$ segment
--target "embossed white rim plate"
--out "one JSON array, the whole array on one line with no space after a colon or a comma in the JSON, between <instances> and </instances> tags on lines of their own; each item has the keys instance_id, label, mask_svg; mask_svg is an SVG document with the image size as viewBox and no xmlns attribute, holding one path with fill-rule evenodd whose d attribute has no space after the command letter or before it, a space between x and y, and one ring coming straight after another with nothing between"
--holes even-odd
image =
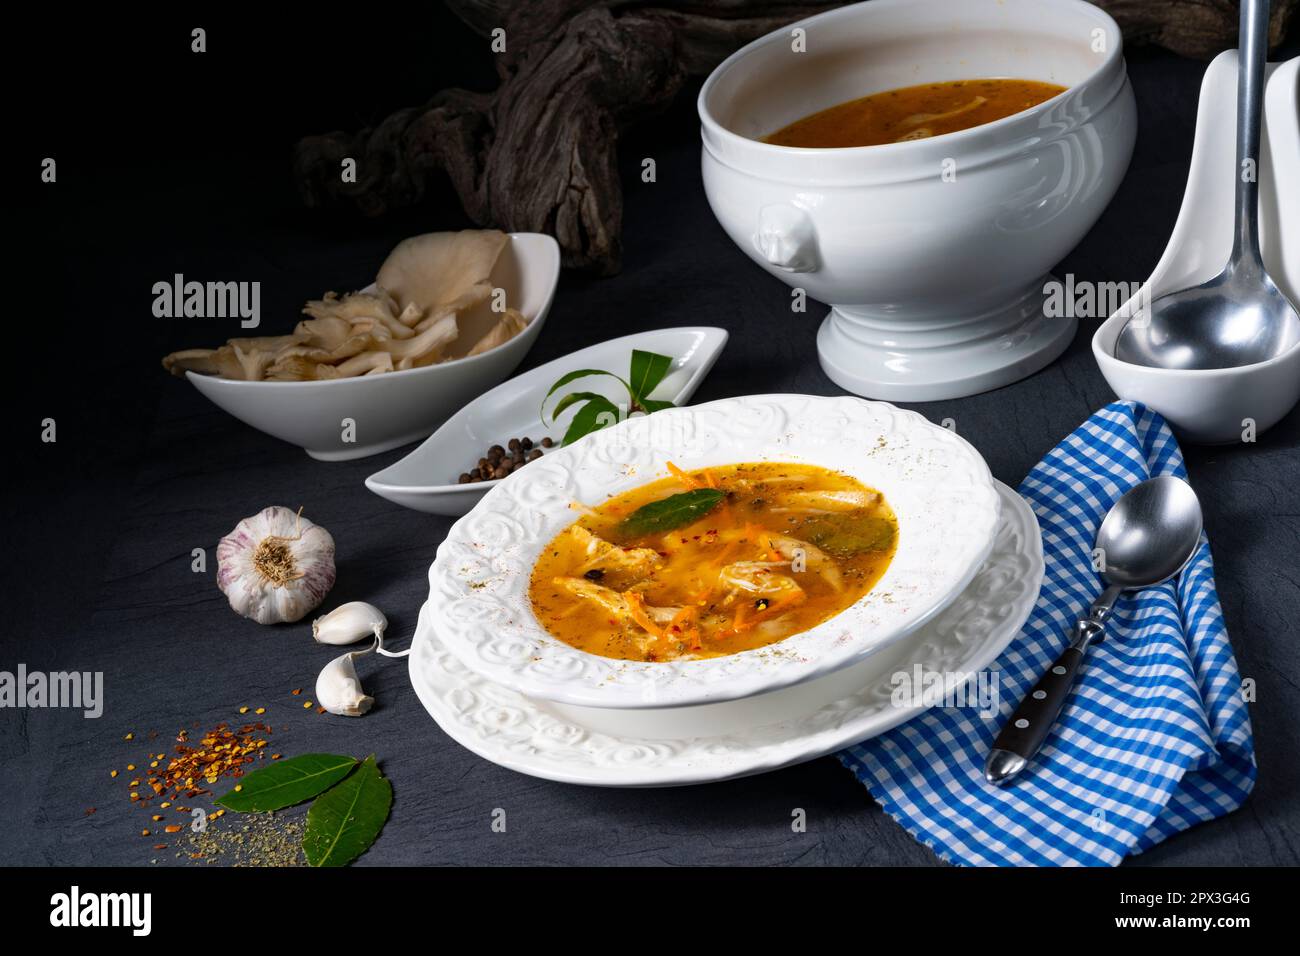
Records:
<instances>
[{"instance_id":1,"label":"embossed white rim plate","mask_svg":"<svg viewBox=\"0 0 1300 956\"><path fill-rule=\"evenodd\" d=\"M632 418L546 456L502 481L449 531L430 569L430 604L441 640L469 669L488 680L527 696L574 706L609 708L677 707L734 700L816 678L857 662L914 632L963 591L991 549L999 511L998 496L986 464L976 450L950 430L933 425L917 413L853 397L762 395L729 399ZM687 470L733 463L769 461L807 463L842 471L883 492L899 520L898 552L878 584L858 602L820 625L772 645L719 658L653 663L610 659L582 652L552 637L535 618L528 595L529 574L541 549L576 518L573 502L592 505L666 474L668 460Z\"/></svg>"},{"instance_id":2,"label":"embossed white rim plate","mask_svg":"<svg viewBox=\"0 0 1300 956\"><path fill-rule=\"evenodd\" d=\"M820 757L885 732L928 709L923 700L894 705L895 674L971 675L990 667L1019 632L1037 600L1044 569L1039 531L1033 511L1014 491L999 484L1003 506L993 550L963 594L910 640L828 677L749 700L685 709L701 718L696 729L714 730L722 714L776 698L798 698L809 704L799 716L714 734L705 733L674 739L650 739L595 730L563 714L552 703L535 701L496 685L468 670L440 641L428 603L422 611L408 665L417 696L442 729L464 747L494 763L522 773L566 783L618 787L651 787L704 783L765 772ZM835 697L823 692L852 673L859 680L855 688ZM777 708L794 709L793 699Z\"/></svg>"}]
</instances>

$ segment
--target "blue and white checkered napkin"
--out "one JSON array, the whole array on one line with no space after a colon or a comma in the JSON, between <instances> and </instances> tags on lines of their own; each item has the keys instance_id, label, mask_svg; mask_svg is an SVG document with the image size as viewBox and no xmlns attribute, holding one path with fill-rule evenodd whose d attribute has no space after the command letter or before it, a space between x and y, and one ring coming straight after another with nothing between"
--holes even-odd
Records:
<instances>
[{"instance_id":1,"label":"blue and white checkered napkin","mask_svg":"<svg viewBox=\"0 0 1300 956\"><path fill-rule=\"evenodd\" d=\"M1009 787L997 788L983 780L984 759L1003 722L1068 642L1072 624L1103 588L1090 565L1099 521L1120 495L1147 476L1186 475L1178 445L1161 416L1131 402L1115 402L1093 415L1032 470L1018 490L1036 512L1042 531L1046 571L1040 597L1024 629L993 666L1000 669L1000 715L982 719L976 707L934 708L887 733L841 752L840 760L860 778L887 813L944 860L963 865L1114 865L1193 825L1235 810L1251 791L1256 773L1251 730L1239 674L1218 603L1209 548L1205 541L1177 581L1120 598L1104 641L1091 647L1067 707L1037 758Z\"/></svg>"}]
</instances>

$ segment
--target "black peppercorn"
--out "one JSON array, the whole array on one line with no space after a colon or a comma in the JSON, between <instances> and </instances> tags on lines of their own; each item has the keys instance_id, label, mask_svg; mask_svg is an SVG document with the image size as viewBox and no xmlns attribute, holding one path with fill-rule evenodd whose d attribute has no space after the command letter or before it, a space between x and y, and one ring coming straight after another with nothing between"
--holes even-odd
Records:
<instances>
[{"instance_id":1,"label":"black peppercorn","mask_svg":"<svg viewBox=\"0 0 1300 956\"><path fill-rule=\"evenodd\" d=\"M524 465L542 456L541 447L551 448L555 443L548 436L536 443L528 436L511 437L504 448L501 444L493 444L487 451L486 456L479 459L476 467L460 476L459 483L469 483L503 478Z\"/></svg>"}]
</instances>

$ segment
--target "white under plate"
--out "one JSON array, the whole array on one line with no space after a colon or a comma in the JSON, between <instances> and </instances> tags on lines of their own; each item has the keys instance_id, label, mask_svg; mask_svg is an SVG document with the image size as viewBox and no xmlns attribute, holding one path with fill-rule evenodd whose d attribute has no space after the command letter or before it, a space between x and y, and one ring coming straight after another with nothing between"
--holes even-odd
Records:
<instances>
[{"instance_id":1,"label":"white under plate","mask_svg":"<svg viewBox=\"0 0 1300 956\"><path fill-rule=\"evenodd\" d=\"M570 783L617 787L672 786L716 781L773 770L820 757L885 732L927 709L923 703L895 706L893 675L920 667L923 673L972 674L990 666L1019 632L1037 600L1044 569L1039 529L1033 511L1013 490L998 483L1001 511L993 550L965 590L943 612L912 635L846 670L764 696L710 705L712 714L722 716L737 708L753 708L756 701L786 698L776 710L789 710L797 693L808 702L803 716L733 732L688 738L652 739L598 731L562 715L556 705L530 699L477 676L443 646L434 630L434 617L427 602L421 613L409 661L410 678L420 700L445 732L468 749L497 764L536 777ZM860 678L857 691L825 703L815 699L849 670ZM659 711L664 720L674 720L671 711Z\"/></svg>"},{"instance_id":2,"label":"white under plate","mask_svg":"<svg viewBox=\"0 0 1300 956\"><path fill-rule=\"evenodd\" d=\"M402 506L429 513L454 516L466 515L500 480L456 484L458 474L469 470L492 444L504 444L512 437L528 437L537 442L549 434L558 442L574 412L565 413L560 424L550 429L540 422L541 405L553 383L567 372L588 368L608 370L625 376L633 349L673 356L673 367L651 396L681 405L689 400L717 359L729 336L725 330L713 327L675 327L633 334L593 345L533 369L491 389L461 409L410 454L366 479L369 490ZM585 379L576 387L627 402L626 393L604 376Z\"/></svg>"}]
</instances>

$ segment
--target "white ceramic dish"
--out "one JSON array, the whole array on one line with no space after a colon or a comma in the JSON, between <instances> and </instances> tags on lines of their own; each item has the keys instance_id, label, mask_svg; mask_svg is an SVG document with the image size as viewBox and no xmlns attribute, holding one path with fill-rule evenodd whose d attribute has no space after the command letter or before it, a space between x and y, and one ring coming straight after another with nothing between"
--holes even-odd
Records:
<instances>
[{"instance_id":1,"label":"white ceramic dish","mask_svg":"<svg viewBox=\"0 0 1300 956\"><path fill-rule=\"evenodd\" d=\"M1209 65L1203 80L1189 177L1182 205L1167 248L1144 287L1097 330L1092 339L1092 351L1107 382L1120 397L1141 402L1162 414L1182 439L1196 443L1242 442L1249 420L1259 433L1277 423L1300 399L1300 341L1286 353L1265 363L1220 370L1173 370L1149 368L1120 361L1113 353L1120 330L1145 300L1203 282L1218 273L1228 259L1234 232L1234 184L1237 51L1224 51ZM1300 66L1300 57L1267 68L1259 174L1260 240L1263 259L1277 286L1295 303L1300 303Z\"/></svg>"},{"instance_id":2,"label":"white ceramic dish","mask_svg":"<svg viewBox=\"0 0 1300 956\"><path fill-rule=\"evenodd\" d=\"M440 643L429 603L421 613L409 661L410 676L418 697L442 729L461 745L496 764L537 777L569 783L618 787L670 786L701 783L765 772L819 757L885 732L927 709L921 701L894 702L894 675L921 673L932 679L971 674L989 669L1020 630L1035 604L1044 572L1041 542L1033 510L1011 489L999 485L1002 508L994 548L971 583L952 604L908 640L829 677L756 698L724 704L663 711L652 738L589 726L590 714L565 714L551 702L537 702L478 677Z\"/></svg>"},{"instance_id":3,"label":"white ceramic dish","mask_svg":"<svg viewBox=\"0 0 1300 956\"><path fill-rule=\"evenodd\" d=\"M527 328L503 345L482 354L427 367L340 380L308 382L249 382L187 372L187 377L199 391L228 413L265 433L304 448L311 457L323 460L347 460L375 454L423 438L467 401L503 380L519 364L541 331L553 298L560 269L559 247L553 238L544 234L512 233L490 277L495 287L505 289L507 303L529 319ZM351 420L353 441L345 441L345 420Z\"/></svg>"},{"instance_id":4,"label":"white ceramic dish","mask_svg":"<svg viewBox=\"0 0 1300 956\"><path fill-rule=\"evenodd\" d=\"M499 480L462 484L453 483L458 475L473 465L489 446L525 435L537 441L548 435L558 442L576 410L564 413L555 427L544 426L539 419L541 405L552 384L567 371L591 368L625 373L632 350L644 350L675 357L673 367L652 397L685 405L712 367L728 338L726 330L711 327L683 327L636 333L591 346L541 366L508 381L471 402L406 457L367 478L366 487L392 502L423 512L455 516L465 515ZM600 376L579 381L574 387L600 394L616 402L628 400L618 384Z\"/></svg>"},{"instance_id":5,"label":"white ceramic dish","mask_svg":"<svg viewBox=\"0 0 1300 956\"><path fill-rule=\"evenodd\" d=\"M1121 31L1105 12L1079 0L870 0L811 17L750 43L718 66L699 93L705 192L719 222L742 250L773 275L833 306L818 335L819 360L829 377L850 392L893 400L921 401L969 395L1015 381L1045 366L1065 348L1075 332L1075 320L1045 317L1042 307L1047 272L1079 242L1109 202L1128 167L1136 132L1136 109L1123 62ZM843 149L799 149L766 144L757 139L809 113L874 92L926 82L991 77L1033 78L1070 87L1064 93L1022 113L966 131L903 143ZM803 51L793 50L795 29L803 31Z\"/></svg>"},{"instance_id":6,"label":"white ceramic dish","mask_svg":"<svg viewBox=\"0 0 1300 956\"><path fill-rule=\"evenodd\" d=\"M625 421L548 455L503 480L451 529L430 569L430 598L442 640L473 672L527 696L577 706L612 708L676 707L737 699L813 679L857 662L915 631L960 593L991 550L999 500L986 464L976 450L952 431L935 426L916 413L861 399L787 395L766 395L727 399ZM843 471L885 494L899 521L899 547L883 577L866 596L828 621L773 645L713 659L660 662L619 661L582 652L550 636L532 614L527 583L537 556L551 539L575 520L573 502L593 504L667 474L668 460L687 470L740 462L805 462Z\"/></svg>"}]
</instances>

